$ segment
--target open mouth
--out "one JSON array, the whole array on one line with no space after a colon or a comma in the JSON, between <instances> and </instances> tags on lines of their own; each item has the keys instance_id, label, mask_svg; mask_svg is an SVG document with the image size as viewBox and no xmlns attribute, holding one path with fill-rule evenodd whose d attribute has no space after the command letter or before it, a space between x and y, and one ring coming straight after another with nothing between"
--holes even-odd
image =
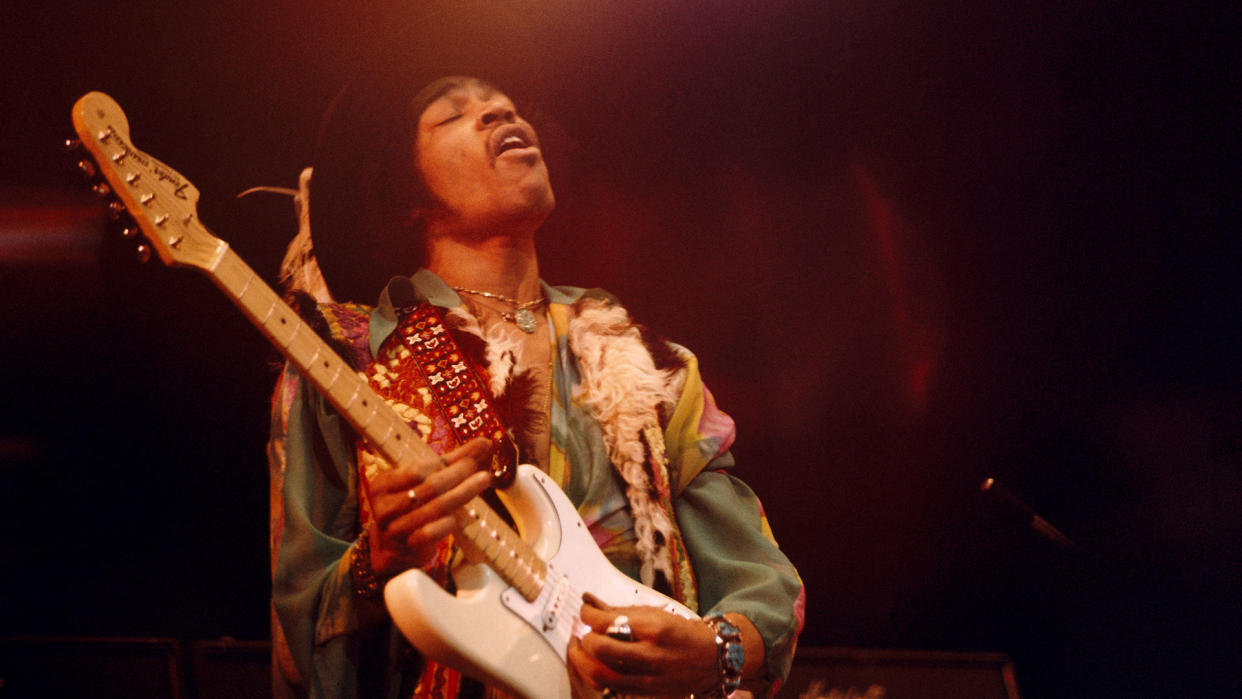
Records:
<instances>
[{"instance_id":1,"label":"open mouth","mask_svg":"<svg viewBox=\"0 0 1242 699\"><path fill-rule=\"evenodd\" d=\"M492 143L492 151L495 158L509 151L537 146L534 136L520 124L512 124L500 128L493 134Z\"/></svg>"},{"instance_id":2,"label":"open mouth","mask_svg":"<svg viewBox=\"0 0 1242 699\"><path fill-rule=\"evenodd\" d=\"M515 135L511 135L504 138L499 144L497 148L497 153L498 155L512 149L523 148L529 145L522 137Z\"/></svg>"}]
</instances>

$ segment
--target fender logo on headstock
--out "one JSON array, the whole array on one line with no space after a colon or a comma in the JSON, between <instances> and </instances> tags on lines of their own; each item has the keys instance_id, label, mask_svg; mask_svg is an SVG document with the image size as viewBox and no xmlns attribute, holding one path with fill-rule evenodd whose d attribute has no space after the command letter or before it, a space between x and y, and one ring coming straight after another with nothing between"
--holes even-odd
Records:
<instances>
[{"instance_id":1,"label":"fender logo on headstock","mask_svg":"<svg viewBox=\"0 0 1242 699\"><path fill-rule=\"evenodd\" d=\"M190 183L182 180L180 176L132 146L110 123L105 132L100 138L101 142L115 142L121 150L113 156L113 160L118 163L127 158L132 158L153 174L161 182L165 182L172 186L172 194L178 198L185 200L189 199L184 192ZM96 112L100 117L104 117L103 112Z\"/></svg>"}]
</instances>

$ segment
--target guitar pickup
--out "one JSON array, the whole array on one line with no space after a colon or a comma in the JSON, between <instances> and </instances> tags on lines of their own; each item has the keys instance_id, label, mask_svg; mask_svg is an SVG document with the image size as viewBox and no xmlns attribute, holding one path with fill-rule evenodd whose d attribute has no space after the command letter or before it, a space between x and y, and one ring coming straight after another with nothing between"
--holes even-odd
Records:
<instances>
[{"instance_id":1,"label":"guitar pickup","mask_svg":"<svg viewBox=\"0 0 1242 699\"><path fill-rule=\"evenodd\" d=\"M548 599L540 616L543 629L546 632L556 628L559 616L565 607L565 602L571 591L568 577L561 575L556 578L556 587Z\"/></svg>"}]
</instances>

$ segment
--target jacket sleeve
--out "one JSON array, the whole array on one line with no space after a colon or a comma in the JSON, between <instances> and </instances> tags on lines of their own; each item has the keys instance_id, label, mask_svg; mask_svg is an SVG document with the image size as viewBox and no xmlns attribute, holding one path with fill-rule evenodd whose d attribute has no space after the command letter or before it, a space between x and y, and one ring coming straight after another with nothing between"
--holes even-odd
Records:
<instances>
[{"instance_id":1,"label":"jacket sleeve","mask_svg":"<svg viewBox=\"0 0 1242 699\"><path fill-rule=\"evenodd\" d=\"M358 533L357 478L354 462L352 433L314 391L309 391L295 370L287 366L278 384L273 402L272 432L268 450L271 481L271 518L273 631L275 651L277 695L327 696L352 695L358 684L358 662L361 631L374 603L358 598L353 591L349 552Z\"/></svg>"},{"instance_id":2,"label":"jacket sleeve","mask_svg":"<svg viewBox=\"0 0 1242 699\"><path fill-rule=\"evenodd\" d=\"M804 616L805 590L794 566L778 547L758 498L746 484L729 473L734 463L728 448L733 443L734 427L732 419L718 409L700 378L692 355L686 366L684 388L664 435L670 460L670 479L681 490L674 502L674 509L697 581L701 614L735 612L744 615L755 625L764 641L768 696L775 693L788 674Z\"/></svg>"}]
</instances>

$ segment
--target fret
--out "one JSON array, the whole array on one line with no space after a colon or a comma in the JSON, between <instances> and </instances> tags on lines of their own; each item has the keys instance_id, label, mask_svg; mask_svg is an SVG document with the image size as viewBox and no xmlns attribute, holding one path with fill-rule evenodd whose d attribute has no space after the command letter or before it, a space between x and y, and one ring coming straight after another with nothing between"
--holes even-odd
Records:
<instances>
[{"instance_id":1,"label":"fret","mask_svg":"<svg viewBox=\"0 0 1242 699\"><path fill-rule=\"evenodd\" d=\"M260 292L262 290L248 289L244 295L240 295L236 298L236 302L248 315L257 320L259 315L256 310L262 303L266 301L270 304L267 295ZM261 298L256 299L250 298L257 295ZM266 330L261 327L260 330Z\"/></svg>"},{"instance_id":2,"label":"fret","mask_svg":"<svg viewBox=\"0 0 1242 699\"><path fill-rule=\"evenodd\" d=\"M252 270L248 270L249 272L242 289L236 294L236 298L240 300L245 298L245 295L250 288L251 284L256 276Z\"/></svg>"},{"instance_id":3,"label":"fret","mask_svg":"<svg viewBox=\"0 0 1242 699\"><path fill-rule=\"evenodd\" d=\"M210 276L234 301L239 295L236 290L236 284L229 281L235 281L236 277L244 271L238 264L240 258L233 254L226 253L215 270Z\"/></svg>"},{"instance_id":4,"label":"fret","mask_svg":"<svg viewBox=\"0 0 1242 699\"><path fill-rule=\"evenodd\" d=\"M312 348L314 352L306 361L307 367L314 367L317 371L318 367L318 359L322 352L322 345L319 343L313 343Z\"/></svg>"},{"instance_id":5,"label":"fret","mask_svg":"<svg viewBox=\"0 0 1242 699\"><path fill-rule=\"evenodd\" d=\"M390 463L397 464L409 463L408 455L405 450L401 449L401 442L394 438L401 431L402 426L398 425L396 431L395 429L392 436L377 448Z\"/></svg>"},{"instance_id":6,"label":"fret","mask_svg":"<svg viewBox=\"0 0 1242 699\"><path fill-rule=\"evenodd\" d=\"M471 549L481 554L484 545L479 540L479 533L477 524L461 527L460 524L455 534L459 539L463 548L468 554L468 558L474 560L475 556L470 554Z\"/></svg>"},{"instance_id":7,"label":"fret","mask_svg":"<svg viewBox=\"0 0 1242 699\"><path fill-rule=\"evenodd\" d=\"M394 427L391 421L384 419L385 424L381 425L384 431L382 436L377 435L375 430L368 431L368 435L373 444L382 451L388 451L383 448L387 443L388 438L393 434Z\"/></svg>"},{"instance_id":8,"label":"fret","mask_svg":"<svg viewBox=\"0 0 1242 699\"><path fill-rule=\"evenodd\" d=\"M292 349L292 345L303 325L301 318L295 314L292 314L293 320L293 324L291 328L290 321L291 309L286 305L280 302L280 316L278 320L280 331L287 333L282 343L288 348Z\"/></svg>"},{"instance_id":9,"label":"fret","mask_svg":"<svg viewBox=\"0 0 1242 699\"><path fill-rule=\"evenodd\" d=\"M323 389L328 393L333 393L335 385L342 375L342 365L338 362L333 362L329 367L336 370L331 374L331 378L323 382ZM358 389L355 389L355 393L351 395L356 395ZM325 364L331 360L325 360Z\"/></svg>"},{"instance_id":10,"label":"fret","mask_svg":"<svg viewBox=\"0 0 1242 699\"><path fill-rule=\"evenodd\" d=\"M257 287L252 287L253 282L257 275L243 260L230 250L221 260L216 273L217 283L228 292L234 301L245 311L250 312L254 302L244 302L246 295L253 290L259 292L261 296L267 297L262 292L267 291L270 295L270 291L261 281Z\"/></svg>"},{"instance_id":11,"label":"fret","mask_svg":"<svg viewBox=\"0 0 1242 699\"><path fill-rule=\"evenodd\" d=\"M256 319L265 330L267 330L270 337L270 329L268 326L268 322L272 315L276 310L276 303L270 303L265 314L260 318L256 315Z\"/></svg>"},{"instance_id":12,"label":"fret","mask_svg":"<svg viewBox=\"0 0 1242 699\"><path fill-rule=\"evenodd\" d=\"M303 348L291 348L291 354L296 354L306 357L302 362L306 368L306 372L314 376L316 385L325 393L330 393L326 388L324 379L330 367L330 361L326 359L320 363L320 359L325 349L317 337L310 337L314 333L308 334L304 333L300 339L301 343L310 346Z\"/></svg>"},{"instance_id":13,"label":"fret","mask_svg":"<svg viewBox=\"0 0 1242 699\"><path fill-rule=\"evenodd\" d=\"M517 574L520 569L520 562L515 551L511 548L504 552L505 560L501 565L501 574L503 578L510 579L515 579L519 576Z\"/></svg>"},{"instance_id":14,"label":"fret","mask_svg":"<svg viewBox=\"0 0 1242 699\"><path fill-rule=\"evenodd\" d=\"M295 351L294 341L297 335L298 323L290 324L290 320L284 309L277 307L277 318L273 330L274 334L281 343L292 356L294 360L304 371L307 367Z\"/></svg>"},{"instance_id":15,"label":"fret","mask_svg":"<svg viewBox=\"0 0 1242 699\"><path fill-rule=\"evenodd\" d=\"M496 532L493 530L488 532L489 536L483 551L484 554L490 562L494 562L497 558L497 554L501 547L501 545Z\"/></svg>"},{"instance_id":16,"label":"fret","mask_svg":"<svg viewBox=\"0 0 1242 699\"><path fill-rule=\"evenodd\" d=\"M353 385L354 390L347 401L341 401L340 409L343 413L347 413L351 411L355 401L358 400L359 396L363 391L364 387L361 381L356 381ZM341 375L339 371L337 375Z\"/></svg>"},{"instance_id":17,"label":"fret","mask_svg":"<svg viewBox=\"0 0 1242 699\"><path fill-rule=\"evenodd\" d=\"M403 423L395 423L394 428L390 434L383 442L381 449L393 463L407 463L413 455L410 450L406 445L413 440L402 438L402 433L408 430L414 431Z\"/></svg>"},{"instance_id":18,"label":"fret","mask_svg":"<svg viewBox=\"0 0 1242 699\"><path fill-rule=\"evenodd\" d=\"M470 520L465 524L460 523L462 518L459 513L458 521L459 531L461 535L473 542L477 543L481 540L483 536L482 532L485 528L479 519L479 508L487 506L480 499L476 498L467 505Z\"/></svg>"},{"instance_id":19,"label":"fret","mask_svg":"<svg viewBox=\"0 0 1242 699\"><path fill-rule=\"evenodd\" d=\"M365 417L359 417L356 421L355 425L360 431L365 433L368 427L375 416L378 408L377 402L374 398L370 400L364 398L361 405L368 411Z\"/></svg>"}]
</instances>

